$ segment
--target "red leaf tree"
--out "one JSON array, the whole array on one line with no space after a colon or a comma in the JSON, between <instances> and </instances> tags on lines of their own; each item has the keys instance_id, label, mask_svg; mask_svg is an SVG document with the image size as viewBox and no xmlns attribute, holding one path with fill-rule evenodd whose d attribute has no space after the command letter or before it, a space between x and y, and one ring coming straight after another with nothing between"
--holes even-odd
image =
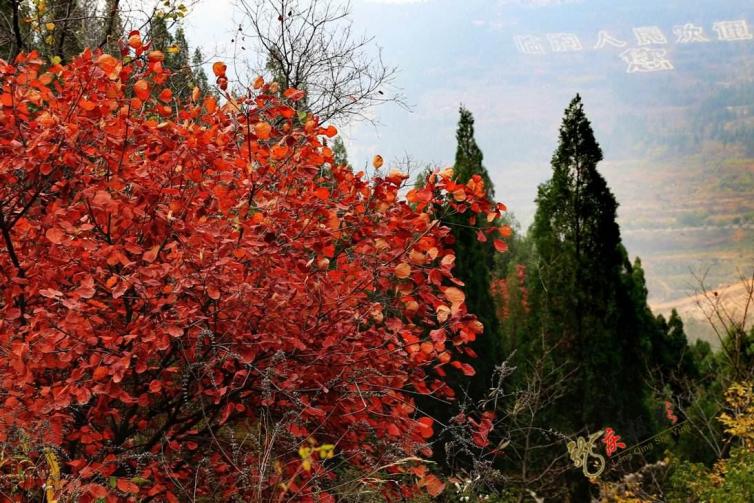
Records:
<instances>
[{"instance_id":1,"label":"red leaf tree","mask_svg":"<svg viewBox=\"0 0 754 503\"><path fill-rule=\"evenodd\" d=\"M426 454L434 423L415 409L415 393L448 395L442 379L447 365L473 374L458 349L482 333L482 325L466 312L463 294L452 274L454 256L444 243L449 232L434 215L439 207L496 218L500 211L487 203L479 177L462 186L453 182L449 172L431 174L426 186L401 196L407 177L399 172L372 179L336 164L324 138L337 133L291 107L299 92L280 93L258 80L245 96L227 96L222 105L195 92L191 103L176 103L164 87L167 79L160 55L136 45L126 60L87 51L66 66L46 65L33 54L22 55L12 64L0 61L0 396L0 441L6 446L2 482L4 493L24 498L42 494L42 487L86 503L104 497L109 501L188 501L200 496L217 499L329 501L343 467L392 479L383 490L406 493L422 486L437 494L440 482L412 459Z\"/></svg>"}]
</instances>

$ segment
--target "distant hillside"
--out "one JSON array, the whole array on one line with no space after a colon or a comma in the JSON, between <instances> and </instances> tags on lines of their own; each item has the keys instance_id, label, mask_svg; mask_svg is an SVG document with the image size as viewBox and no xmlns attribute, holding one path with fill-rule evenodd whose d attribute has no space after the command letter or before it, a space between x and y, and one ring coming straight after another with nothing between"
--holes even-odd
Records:
<instances>
[{"instance_id":1,"label":"distant hillside","mask_svg":"<svg viewBox=\"0 0 754 503\"><path fill-rule=\"evenodd\" d=\"M708 288L720 288L734 283L754 269L754 159L740 158L725 158L741 152L710 144L705 153L695 156L649 161L624 161L605 164L603 170L620 203L619 216L623 239L631 256L640 256L646 270L651 303L663 303L685 298L694 293L699 286L695 276L705 276Z\"/></svg>"},{"instance_id":2,"label":"distant hillside","mask_svg":"<svg viewBox=\"0 0 754 503\"><path fill-rule=\"evenodd\" d=\"M715 329L724 334L721 323L715 314L715 306L724 316L729 316L734 320L740 320L747 314L747 329L754 325L754 305L751 305L752 285L752 280L745 280L720 288L711 290L705 293L698 293L669 302L655 303L650 306L655 314L662 314L668 317L674 308L681 315L687 328L688 335L693 339L702 338L714 346L719 346L719 338Z\"/></svg>"},{"instance_id":3,"label":"distant hillside","mask_svg":"<svg viewBox=\"0 0 754 503\"><path fill-rule=\"evenodd\" d=\"M694 276L705 276L707 285L712 288L720 288L734 283L754 268L754 159L744 157L740 148L709 141L701 153L693 156L659 157L654 159L606 161L600 167L620 203L618 211L622 237L631 257L640 257L645 267L651 303L658 304L676 301L691 296L699 286ZM532 198L523 196L527 166L516 166L512 171L509 184L501 189L501 197L514 211L526 228L536 208Z\"/></svg>"}]
</instances>

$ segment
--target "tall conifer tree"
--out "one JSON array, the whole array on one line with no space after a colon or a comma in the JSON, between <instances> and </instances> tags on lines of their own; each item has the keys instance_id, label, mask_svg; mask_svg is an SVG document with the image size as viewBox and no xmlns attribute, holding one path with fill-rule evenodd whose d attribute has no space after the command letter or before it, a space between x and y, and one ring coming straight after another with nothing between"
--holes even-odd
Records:
<instances>
[{"instance_id":1,"label":"tall conifer tree","mask_svg":"<svg viewBox=\"0 0 754 503\"><path fill-rule=\"evenodd\" d=\"M194 51L192 59L192 69L196 86L198 86L203 94L210 92L210 86L208 78L203 68L204 62L204 58L200 49L196 48Z\"/></svg>"},{"instance_id":2,"label":"tall conifer tree","mask_svg":"<svg viewBox=\"0 0 754 503\"><path fill-rule=\"evenodd\" d=\"M457 277L465 283L464 291L469 312L475 314L484 325L484 332L475 342L472 347L478 356L473 363L477 373L473 379L469 393L471 397L477 399L483 396L490 386L495 365L500 362L500 344L499 325L496 315L495 303L490 290L490 272L493 266L494 251L491 242L480 242L476 235L481 226L488 225L484 219L478 219L475 225L469 225L469 214L452 215L446 220L452 229L455 240L456 261L454 270ZM487 171L483 165L483 155L474 138L474 119L470 111L461 106L459 112L460 116L456 134L457 146L454 167L454 177L457 182L466 183L475 175L480 175L484 182L488 197L493 198L494 189Z\"/></svg>"},{"instance_id":3,"label":"tall conifer tree","mask_svg":"<svg viewBox=\"0 0 754 503\"><path fill-rule=\"evenodd\" d=\"M597 168L603 156L584 111L581 99L578 94L566 110L561 128L559 145L552 159L553 176L549 181L540 186L537 199L538 207L531 233L536 259L536 280L532 282L533 309L538 312L543 332L557 350L554 354L565 369L575 369L566 393L553 417L558 418L559 427L573 431L585 429L593 432L608 425L618 427L643 412L645 388L639 380L648 348L648 338L640 326L632 296L631 266L621 242L619 227L616 221L617 202Z\"/></svg>"}]
</instances>

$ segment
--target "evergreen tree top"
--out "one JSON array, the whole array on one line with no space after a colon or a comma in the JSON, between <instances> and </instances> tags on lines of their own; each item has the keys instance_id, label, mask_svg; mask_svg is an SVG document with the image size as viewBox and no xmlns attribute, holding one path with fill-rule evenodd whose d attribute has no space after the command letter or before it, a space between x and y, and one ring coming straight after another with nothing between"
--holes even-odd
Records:
<instances>
[{"instance_id":1,"label":"evergreen tree top","mask_svg":"<svg viewBox=\"0 0 754 503\"><path fill-rule=\"evenodd\" d=\"M594 135L591 125L584 111L581 97L578 93L566 109L559 133L559 145L553 156L552 163L554 167L581 169L583 167L593 167L603 159L603 153Z\"/></svg>"},{"instance_id":2,"label":"evergreen tree top","mask_svg":"<svg viewBox=\"0 0 754 503\"><path fill-rule=\"evenodd\" d=\"M488 173L482 163L483 159L483 155L474 138L474 119L472 113L461 104L459 111L460 116L456 134L457 142L457 147L454 168L454 178L461 183L466 183L473 175L477 174L481 176L484 182L488 197L492 198L494 195L494 188Z\"/></svg>"}]
</instances>

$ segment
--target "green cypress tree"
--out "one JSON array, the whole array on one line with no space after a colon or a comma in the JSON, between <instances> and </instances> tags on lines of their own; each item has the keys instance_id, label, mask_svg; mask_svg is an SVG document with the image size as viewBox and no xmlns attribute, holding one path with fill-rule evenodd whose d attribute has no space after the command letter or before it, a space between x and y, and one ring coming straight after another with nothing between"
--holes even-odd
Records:
<instances>
[{"instance_id":1,"label":"green cypress tree","mask_svg":"<svg viewBox=\"0 0 754 503\"><path fill-rule=\"evenodd\" d=\"M192 70L195 84L200 89L203 95L211 91L208 78L203 68L204 58L200 49L196 48L194 51L192 59Z\"/></svg>"},{"instance_id":2,"label":"green cypress tree","mask_svg":"<svg viewBox=\"0 0 754 503\"><path fill-rule=\"evenodd\" d=\"M652 333L652 352L650 362L650 367L656 374L657 387L666 387L675 396L681 395L687 379L697 380L700 375L685 333L683 322L674 308L667 320L659 314L654 321L655 329Z\"/></svg>"},{"instance_id":3,"label":"green cypress tree","mask_svg":"<svg viewBox=\"0 0 754 503\"><path fill-rule=\"evenodd\" d=\"M194 78L194 74L190 65L190 56L189 47L182 27L178 26L173 37L172 45L167 48L166 61L166 65L172 71L171 84L175 97L183 102L189 100L193 89L196 84Z\"/></svg>"},{"instance_id":4,"label":"green cypress tree","mask_svg":"<svg viewBox=\"0 0 754 503\"><path fill-rule=\"evenodd\" d=\"M535 255L535 267L530 268L536 275L532 290L533 310L538 312L543 333L558 350L555 364L573 372L565 395L552 413L556 426L573 431L586 429L592 432L607 425L619 428L644 411L645 388L639 377L644 367L648 343L638 321L630 284L631 266L621 242L619 228L616 220L617 202L596 167L603 157L578 94L566 110L560 132L560 143L552 159L553 177L539 188L537 200L538 206L531 234Z\"/></svg>"},{"instance_id":5,"label":"green cypress tree","mask_svg":"<svg viewBox=\"0 0 754 503\"><path fill-rule=\"evenodd\" d=\"M347 150L343 141L341 137L337 136L333 142L332 149L333 151L334 161L336 165L341 166L346 165L346 166L350 165L348 159Z\"/></svg>"},{"instance_id":6,"label":"green cypress tree","mask_svg":"<svg viewBox=\"0 0 754 503\"><path fill-rule=\"evenodd\" d=\"M494 300L490 290L491 271L494 266L494 251L491 242L480 242L477 236L478 231L487 224L485 219L478 219L475 225L469 225L469 214L449 215L445 222L451 226L455 243L455 253L456 257L454 274L465 283L464 289L468 311L476 315L484 326L484 332L470 347L479 355L472 363L476 370L476 374L472 380L468 391L471 398L480 399L490 386L494 368L501 360L499 325ZM474 138L474 120L470 111L461 106L459 112L460 116L456 134L457 148L453 170L455 182L466 183L475 175L479 175L484 181L488 197L493 198L494 189L487 171L483 165L483 155Z\"/></svg>"},{"instance_id":7,"label":"green cypress tree","mask_svg":"<svg viewBox=\"0 0 754 503\"><path fill-rule=\"evenodd\" d=\"M173 43L173 37L168 27L165 17L160 15L156 15L151 18L149 26L147 39L151 42L151 49L158 50L165 52Z\"/></svg>"},{"instance_id":8,"label":"green cypress tree","mask_svg":"<svg viewBox=\"0 0 754 503\"><path fill-rule=\"evenodd\" d=\"M169 82L175 98L180 101L185 102L189 100L194 87L199 87L203 94L212 92L207 76L203 68L204 60L201 51L197 48L192 55L182 26L178 25L175 29L173 34L165 17L161 16L155 16L150 25L148 37L152 44L152 48L161 51L165 54L164 66L172 73Z\"/></svg>"},{"instance_id":9,"label":"green cypress tree","mask_svg":"<svg viewBox=\"0 0 754 503\"><path fill-rule=\"evenodd\" d=\"M484 181L488 197L492 198L494 195L494 187L487 171L483 165L483 155L475 140L474 133L474 119L472 113L462 105L459 109L459 121L456 133L457 146L454 166L453 167L454 179L460 183L466 183L471 179L473 175L480 175Z\"/></svg>"}]
</instances>

